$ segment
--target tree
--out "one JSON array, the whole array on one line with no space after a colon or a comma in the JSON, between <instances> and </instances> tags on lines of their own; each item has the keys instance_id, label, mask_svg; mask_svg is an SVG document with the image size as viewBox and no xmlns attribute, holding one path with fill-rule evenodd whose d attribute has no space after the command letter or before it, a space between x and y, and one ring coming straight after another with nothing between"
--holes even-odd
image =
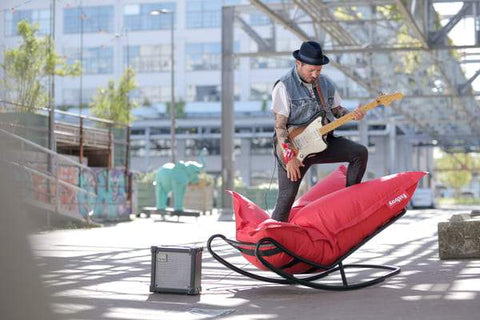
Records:
<instances>
[{"instance_id":1,"label":"tree","mask_svg":"<svg viewBox=\"0 0 480 320\"><path fill-rule=\"evenodd\" d=\"M175 102L175 118L183 118L185 115L185 101L182 99L178 100L180 101ZM170 114L170 108L171 102L167 102L166 105L166 114Z\"/></svg>"},{"instance_id":2,"label":"tree","mask_svg":"<svg viewBox=\"0 0 480 320\"><path fill-rule=\"evenodd\" d=\"M46 84L48 77L53 75L60 76L78 76L80 73L80 66L78 62L72 65L68 65L65 59L56 54L53 41L49 35L39 39L36 35L39 29L38 24L32 25L25 20L18 23L17 28L18 32L22 39L19 47L6 51L4 57L4 63L0 65L4 72L4 79L0 80L4 88L3 96L8 101L19 105L21 111L32 111L46 105L48 100L48 92Z\"/></svg>"},{"instance_id":3,"label":"tree","mask_svg":"<svg viewBox=\"0 0 480 320\"><path fill-rule=\"evenodd\" d=\"M128 124L132 121L131 112L132 109L137 107L138 105L129 99L129 95L132 90L136 89L135 73L132 68L127 68L119 80L118 86L116 86L114 80L110 80L106 88L100 87L93 99L91 111L95 116L114 121L119 126L123 126Z\"/></svg>"},{"instance_id":4,"label":"tree","mask_svg":"<svg viewBox=\"0 0 480 320\"><path fill-rule=\"evenodd\" d=\"M468 184L472 178L472 174L470 168L472 168L473 161L472 157L468 154L444 154L442 157L436 160L436 167L438 171L439 181L443 183L448 187L454 188L457 196L461 195L460 194L460 189Z\"/></svg>"},{"instance_id":5,"label":"tree","mask_svg":"<svg viewBox=\"0 0 480 320\"><path fill-rule=\"evenodd\" d=\"M267 99L265 96L262 101L261 110L263 113L267 112L268 107L267 103Z\"/></svg>"}]
</instances>

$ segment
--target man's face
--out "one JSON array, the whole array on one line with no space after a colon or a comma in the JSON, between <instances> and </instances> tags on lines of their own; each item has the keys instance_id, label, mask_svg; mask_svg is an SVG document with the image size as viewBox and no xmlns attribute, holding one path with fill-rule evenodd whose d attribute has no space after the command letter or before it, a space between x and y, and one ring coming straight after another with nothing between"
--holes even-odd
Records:
<instances>
[{"instance_id":1,"label":"man's face","mask_svg":"<svg viewBox=\"0 0 480 320\"><path fill-rule=\"evenodd\" d=\"M309 83L314 83L320 74L322 69L322 65L319 66L315 65L310 65L297 60L296 63L297 68L297 72L304 82Z\"/></svg>"}]
</instances>

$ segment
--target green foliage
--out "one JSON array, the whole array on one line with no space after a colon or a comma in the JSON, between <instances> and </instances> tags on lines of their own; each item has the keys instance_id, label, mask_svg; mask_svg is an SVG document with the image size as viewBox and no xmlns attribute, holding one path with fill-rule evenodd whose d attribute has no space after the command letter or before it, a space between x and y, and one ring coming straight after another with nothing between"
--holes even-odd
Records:
<instances>
[{"instance_id":1,"label":"green foliage","mask_svg":"<svg viewBox=\"0 0 480 320\"><path fill-rule=\"evenodd\" d=\"M151 172L145 173L141 173L139 176L139 180L143 183L148 183L150 184L154 182L152 181L155 181L156 170Z\"/></svg>"},{"instance_id":2,"label":"green foliage","mask_svg":"<svg viewBox=\"0 0 480 320\"><path fill-rule=\"evenodd\" d=\"M129 99L129 93L136 88L135 73L132 68L127 68L120 79L117 87L114 80L110 80L106 88L100 87L93 99L91 111L96 117L114 121L119 127L129 124L132 120L131 114L131 110L139 105Z\"/></svg>"},{"instance_id":3,"label":"green foliage","mask_svg":"<svg viewBox=\"0 0 480 320\"><path fill-rule=\"evenodd\" d=\"M440 182L451 188L455 190L456 194L459 195L460 193L460 189L465 186L469 183L472 177L472 172L465 168L471 168L473 163L472 157L468 154L444 154L442 157L436 160L436 168L439 169L438 178Z\"/></svg>"},{"instance_id":4,"label":"green foliage","mask_svg":"<svg viewBox=\"0 0 480 320\"><path fill-rule=\"evenodd\" d=\"M420 67L423 62L423 55L421 51L407 51L405 52L400 52L399 55L401 59L402 64L400 68L397 67L397 72L409 74L413 74L418 71ZM411 45L419 41L410 34L409 26L405 25L400 28L397 36L397 40L399 44Z\"/></svg>"},{"instance_id":5,"label":"green foliage","mask_svg":"<svg viewBox=\"0 0 480 320\"><path fill-rule=\"evenodd\" d=\"M148 98L146 97L145 97L142 103L142 106L147 107L151 107L152 105L152 104Z\"/></svg>"},{"instance_id":6,"label":"green foliage","mask_svg":"<svg viewBox=\"0 0 480 320\"><path fill-rule=\"evenodd\" d=\"M57 105L56 108L57 110L64 111L68 112L68 110L79 107L79 105L69 104L60 104L62 105ZM86 109L88 108L88 104L86 103L84 103L80 106L84 109Z\"/></svg>"},{"instance_id":7,"label":"green foliage","mask_svg":"<svg viewBox=\"0 0 480 320\"><path fill-rule=\"evenodd\" d=\"M266 113L268 108L267 101L267 100L265 99L262 100L261 111L265 113L265 111Z\"/></svg>"},{"instance_id":8,"label":"green foliage","mask_svg":"<svg viewBox=\"0 0 480 320\"><path fill-rule=\"evenodd\" d=\"M203 182L206 185L213 185L215 180L214 181L214 177L212 175L208 174L204 171L201 171L199 174L199 181Z\"/></svg>"},{"instance_id":9,"label":"green foliage","mask_svg":"<svg viewBox=\"0 0 480 320\"><path fill-rule=\"evenodd\" d=\"M22 39L19 47L6 51L4 57L4 61L1 65L5 75L4 79L0 80L4 90L3 94L5 99L21 106L21 111L32 111L47 104L48 98L48 91L45 84L51 75L62 76L76 76L80 75L80 68L78 62L71 66L68 65L65 60L55 53L54 43L49 35L39 39L36 35L39 29L38 24L31 25L26 21L20 21L17 26L18 32Z\"/></svg>"},{"instance_id":10,"label":"green foliage","mask_svg":"<svg viewBox=\"0 0 480 320\"><path fill-rule=\"evenodd\" d=\"M156 170L146 173L142 173L138 175L138 180L143 183L152 184L155 180L157 170ZM214 183L214 177L202 170L199 174L199 180L201 184L206 185L213 185Z\"/></svg>"},{"instance_id":11,"label":"green foliage","mask_svg":"<svg viewBox=\"0 0 480 320\"><path fill-rule=\"evenodd\" d=\"M356 12L354 11L358 8L354 6L355 7L350 7L350 10L345 9L347 8L341 7L337 7L334 11L333 13L336 18L343 21L351 21L362 18L362 14L360 12Z\"/></svg>"},{"instance_id":12,"label":"green foliage","mask_svg":"<svg viewBox=\"0 0 480 320\"><path fill-rule=\"evenodd\" d=\"M473 198L461 197L458 197L454 198L442 198L438 200L440 205L480 205L480 198Z\"/></svg>"},{"instance_id":13,"label":"green foliage","mask_svg":"<svg viewBox=\"0 0 480 320\"><path fill-rule=\"evenodd\" d=\"M234 190L236 190L239 188L241 188L246 187L246 186L243 180L239 177L235 177L234 179L234 183L233 184ZM219 188L223 187L222 186L222 178L223 177L219 176L216 181L217 181L216 187Z\"/></svg>"},{"instance_id":14,"label":"green foliage","mask_svg":"<svg viewBox=\"0 0 480 320\"><path fill-rule=\"evenodd\" d=\"M64 111L68 111L70 109L75 107L74 105L64 104L60 105L57 105L56 108L57 110Z\"/></svg>"},{"instance_id":15,"label":"green foliage","mask_svg":"<svg viewBox=\"0 0 480 320\"><path fill-rule=\"evenodd\" d=\"M175 102L175 118L183 118L185 115L185 106L186 102L181 99L177 102ZM167 102L166 105L166 113L169 114L170 114L170 108L171 102Z\"/></svg>"},{"instance_id":16,"label":"green foliage","mask_svg":"<svg viewBox=\"0 0 480 320\"><path fill-rule=\"evenodd\" d=\"M398 5L385 5L383 6L378 6L376 7L376 11L384 17L389 20L401 20L404 18L402 14L398 9Z\"/></svg>"}]
</instances>

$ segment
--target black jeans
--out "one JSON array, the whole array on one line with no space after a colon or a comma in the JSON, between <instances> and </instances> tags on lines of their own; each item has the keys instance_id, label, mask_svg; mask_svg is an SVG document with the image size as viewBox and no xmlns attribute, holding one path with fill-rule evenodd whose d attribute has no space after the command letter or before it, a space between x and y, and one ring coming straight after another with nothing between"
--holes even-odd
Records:
<instances>
[{"instance_id":1,"label":"black jeans","mask_svg":"<svg viewBox=\"0 0 480 320\"><path fill-rule=\"evenodd\" d=\"M327 141L328 145L327 149L320 153L309 157L304 162L304 167L300 167L301 178L295 182L288 179L286 170L278 163L278 195L276 205L272 214L272 218L279 221L288 221L291 208L294 202L302 179L310 166L314 164L328 163L347 162L349 163L347 171L346 184L347 187L361 182L366 169L368 158L368 151L366 147L362 145L342 137L336 137L332 135L327 135Z\"/></svg>"}]
</instances>

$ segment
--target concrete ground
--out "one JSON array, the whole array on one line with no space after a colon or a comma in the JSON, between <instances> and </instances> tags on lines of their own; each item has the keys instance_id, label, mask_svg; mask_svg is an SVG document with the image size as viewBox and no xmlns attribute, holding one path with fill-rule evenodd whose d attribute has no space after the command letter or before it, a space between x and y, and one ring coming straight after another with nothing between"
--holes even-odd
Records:
<instances>
[{"instance_id":1,"label":"concrete ground","mask_svg":"<svg viewBox=\"0 0 480 320\"><path fill-rule=\"evenodd\" d=\"M408 319L478 319L480 312L480 260L441 261L438 256L437 223L446 220L454 213L469 212L470 208L451 208L431 210L409 210L407 214L368 243L348 259L347 262L382 263L401 266L402 272L384 282L368 288L346 292L335 292L316 290L300 286L276 285L253 280L235 273L214 260L205 248L203 252L202 269L202 294L195 296L149 293L151 260L150 246L155 245L196 245L205 246L207 240L212 234L221 233L233 238L235 230L234 222L218 222L218 215L202 216L198 218L182 217L178 223L175 217L163 222L159 217L143 218L102 228L52 231L33 235L31 239L38 262L41 268L43 281L52 295L53 309L63 319L128 319L137 320L150 319L181 320L200 319ZM239 265L253 270L242 257L235 259Z\"/></svg>"}]
</instances>

